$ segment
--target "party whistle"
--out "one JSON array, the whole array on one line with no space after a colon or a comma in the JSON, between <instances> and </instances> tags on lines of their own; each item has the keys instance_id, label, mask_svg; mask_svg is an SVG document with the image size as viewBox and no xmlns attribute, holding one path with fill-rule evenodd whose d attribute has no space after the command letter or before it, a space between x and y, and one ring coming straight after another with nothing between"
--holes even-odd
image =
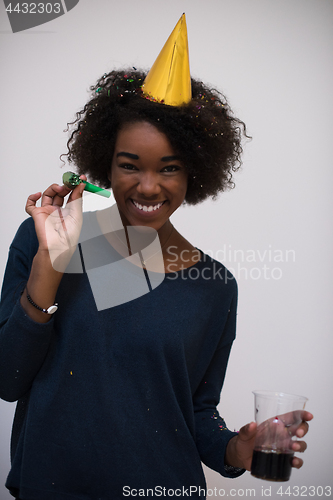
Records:
<instances>
[{"instance_id":1,"label":"party whistle","mask_svg":"<svg viewBox=\"0 0 333 500\"><path fill-rule=\"evenodd\" d=\"M74 189L78 184L82 183L86 184L84 190L93 193L109 198L111 196L111 192L109 191L94 185L82 179L75 173L68 171L70 172L65 172L62 179L65 186L71 189Z\"/></svg>"}]
</instances>

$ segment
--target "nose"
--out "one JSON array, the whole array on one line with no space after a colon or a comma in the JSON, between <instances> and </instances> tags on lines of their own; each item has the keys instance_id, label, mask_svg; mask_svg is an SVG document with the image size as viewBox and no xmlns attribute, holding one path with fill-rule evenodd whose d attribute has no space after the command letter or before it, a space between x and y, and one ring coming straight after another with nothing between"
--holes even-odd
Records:
<instances>
[{"instance_id":1,"label":"nose","mask_svg":"<svg viewBox=\"0 0 333 500\"><path fill-rule=\"evenodd\" d=\"M147 198L159 195L161 191L161 187L159 183L158 174L151 172L141 172L138 185L137 186L137 191L143 196L147 197Z\"/></svg>"}]
</instances>

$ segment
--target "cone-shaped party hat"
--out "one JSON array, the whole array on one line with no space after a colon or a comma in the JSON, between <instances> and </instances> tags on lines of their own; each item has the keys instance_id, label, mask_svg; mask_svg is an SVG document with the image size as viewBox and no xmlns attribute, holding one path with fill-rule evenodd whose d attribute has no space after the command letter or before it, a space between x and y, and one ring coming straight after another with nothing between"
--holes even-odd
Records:
<instances>
[{"instance_id":1,"label":"cone-shaped party hat","mask_svg":"<svg viewBox=\"0 0 333 500\"><path fill-rule=\"evenodd\" d=\"M187 33L185 14L183 14L176 25L146 77L142 89L144 96L168 105L179 106L190 102L192 97Z\"/></svg>"}]
</instances>

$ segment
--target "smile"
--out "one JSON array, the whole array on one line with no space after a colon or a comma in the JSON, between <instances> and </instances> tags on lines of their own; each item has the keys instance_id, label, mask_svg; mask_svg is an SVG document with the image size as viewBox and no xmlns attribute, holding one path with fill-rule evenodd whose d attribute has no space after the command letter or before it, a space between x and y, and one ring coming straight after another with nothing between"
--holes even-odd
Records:
<instances>
[{"instance_id":1,"label":"smile","mask_svg":"<svg viewBox=\"0 0 333 500\"><path fill-rule=\"evenodd\" d=\"M144 212L150 212L158 210L164 203L165 202L158 203L154 205L142 205L137 202L133 200L131 200L133 203L135 207Z\"/></svg>"}]
</instances>

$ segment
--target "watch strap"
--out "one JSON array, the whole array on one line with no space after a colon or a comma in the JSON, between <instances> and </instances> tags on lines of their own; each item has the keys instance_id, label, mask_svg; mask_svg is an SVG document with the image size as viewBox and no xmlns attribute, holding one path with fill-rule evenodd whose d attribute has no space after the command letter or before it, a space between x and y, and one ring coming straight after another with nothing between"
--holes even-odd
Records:
<instances>
[{"instance_id":1,"label":"watch strap","mask_svg":"<svg viewBox=\"0 0 333 500\"><path fill-rule=\"evenodd\" d=\"M57 310L58 309L58 305L59 304L55 303L46 309L39 306L35 303L29 294L27 289L26 287L26 291L27 299L32 306L33 306L42 312L50 315L54 314Z\"/></svg>"}]
</instances>

